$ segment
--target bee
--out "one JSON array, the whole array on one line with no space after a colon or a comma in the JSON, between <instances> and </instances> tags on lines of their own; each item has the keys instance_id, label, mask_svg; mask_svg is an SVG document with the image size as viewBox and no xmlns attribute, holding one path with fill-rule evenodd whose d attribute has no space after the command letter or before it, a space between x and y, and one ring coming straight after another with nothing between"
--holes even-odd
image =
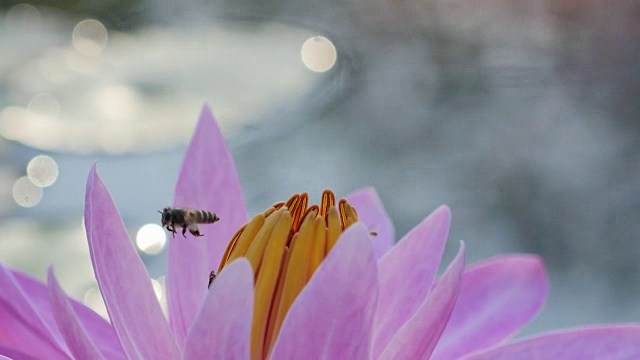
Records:
<instances>
[{"instance_id":1,"label":"bee","mask_svg":"<svg viewBox=\"0 0 640 360\"><path fill-rule=\"evenodd\" d=\"M216 274L215 271L211 271L209 276L208 287L209 288L210 288L216 278Z\"/></svg>"},{"instance_id":2,"label":"bee","mask_svg":"<svg viewBox=\"0 0 640 360\"><path fill-rule=\"evenodd\" d=\"M205 210L193 210L181 208L172 208L168 207L163 209L163 211L158 211L161 215L162 226L172 233L175 239L176 227L182 227L182 234L186 239L186 232L188 229L190 233L196 237L203 236L199 231L197 224L209 224L217 222L219 218L215 213Z\"/></svg>"}]
</instances>

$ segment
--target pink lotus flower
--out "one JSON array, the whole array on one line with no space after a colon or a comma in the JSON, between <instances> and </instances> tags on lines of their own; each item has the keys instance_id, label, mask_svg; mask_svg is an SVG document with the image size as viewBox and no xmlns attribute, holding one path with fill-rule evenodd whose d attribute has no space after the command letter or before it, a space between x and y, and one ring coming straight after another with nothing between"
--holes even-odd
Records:
<instances>
[{"instance_id":1,"label":"pink lotus flower","mask_svg":"<svg viewBox=\"0 0 640 360\"><path fill-rule=\"evenodd\" d=\"M512 342L510 338L538 313L547 295L548 285L542 260L532 255L501 256L464 269L464 244L441 278L435 279L450 225L450 209L441 206L394 245L394 230L374 190L368 187L346 197L347 201L334 208L328 191L318 207L307 211L305 195L295 196L284 206L280 205L248 221L235 167L209 108L204 108L186 155L176 189L174 205L191 208L216 210L221 222L202 226L203 238L174 238L169 245L167 283L169 319L165 318L155 296L146 270L132 245L119 214L103 182L92 167L86 189L85 220L93 267L111 319L111 324L63 293L50 268L47 286L0 265L0 354L18 359L204 359L243 359L269 357L273 359L458 359L640 359L640 325L614 325L570 330ZM221 263L223 268L209 290L206 286L209 272ZM241 238L225 252L228 240L236 234Z\"/></svg>"}]
</instances>

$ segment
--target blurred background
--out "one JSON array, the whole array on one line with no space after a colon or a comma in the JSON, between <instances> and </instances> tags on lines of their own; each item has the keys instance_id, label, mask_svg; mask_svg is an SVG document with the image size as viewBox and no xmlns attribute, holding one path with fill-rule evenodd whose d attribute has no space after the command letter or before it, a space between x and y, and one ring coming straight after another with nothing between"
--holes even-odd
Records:
<instances>
[{"instance_id":1,"label":"blurred background","mask_svg":"<svg viewBox=\"0 0 640 360\"><path fill-rule=\"evenodd\" d=\"M505 252L540 253L548 267L552 288L545 312L524 330L524 334L591 323L640 321L640 74L640 2L553 0L428 0L272 1L267 4L258 0L170 2L165 0L105 1L36 1L25 3L4 0L0 10L0 261L44 280L47 266L52 263L66 291L104 314L90 262L82 221L85 182L91 164L98 158L99 171L112 194L161 298L163 294L167 237L160 227L157 211L170 204L184 151L203 103L210 104L226 136L237 165L250 213L255 213L295 192L307 191L317 198L325 187L343 195L368 184L376 187L400 237L443 202L450 206L454 215L445 264L452 258L460 238L467 242L470 263Z\"/></svg>"}]
</instances>

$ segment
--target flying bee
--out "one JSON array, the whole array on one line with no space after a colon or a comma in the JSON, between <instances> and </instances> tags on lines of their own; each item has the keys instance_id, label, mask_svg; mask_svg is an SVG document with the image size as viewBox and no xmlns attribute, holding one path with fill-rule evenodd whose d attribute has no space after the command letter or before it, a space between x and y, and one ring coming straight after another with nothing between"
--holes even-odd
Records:
<instances>
[{"instance_id":1,"label":"flying bee","mask_svg":"<svg viewBox=\"0 0 640 360\"><path fill-rule=\"evenodd\" d=\"M163 209L163 211L158 211L161 215L162 226L172 233L175 239L176 227L182 227L182 234L186 239L186 232L188 229L190 233L196 237L203 236L199 231L197 224L209 224L217 222L219 218L215 213L205 210L193 210L181 208L172 208L168 207Z\"/></svg>"}]
</instances>

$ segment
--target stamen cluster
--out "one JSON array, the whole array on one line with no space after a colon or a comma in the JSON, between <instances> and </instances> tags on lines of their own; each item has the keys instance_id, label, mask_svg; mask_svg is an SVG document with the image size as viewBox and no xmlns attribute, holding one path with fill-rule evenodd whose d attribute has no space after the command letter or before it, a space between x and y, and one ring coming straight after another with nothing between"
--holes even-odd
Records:
<instances>
[{"instance_id":1,"label":"stamen cluster","mask_svg":"<svg viewBox=\"0 0 640 360\"><path fill-rule=\"evenodd\" d=\"M253 267L255 278L255 302L252 332L252 359L263 359L267 357L274 344L287 312L298 295L336 243L341 233L358 220L357 212L345 199L341 199L336 207L335 196L331 190L324 190L320 205L314 204L308 207L308 193L295 194L286 202L279 202L254 217L233 236L223 256L218 272L222 271L225 265L240 257L246 257Z\"/></svg>"}]
</instances>

